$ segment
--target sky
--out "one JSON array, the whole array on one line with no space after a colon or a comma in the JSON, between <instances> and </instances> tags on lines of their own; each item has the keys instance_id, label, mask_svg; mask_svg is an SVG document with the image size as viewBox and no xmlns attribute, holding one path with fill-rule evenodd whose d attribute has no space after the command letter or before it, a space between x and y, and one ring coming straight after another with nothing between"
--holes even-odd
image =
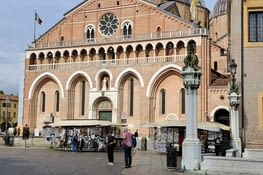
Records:
<instances>
[{"instance_id":1,"label":"sky","mask_svg":"<svg viewBox=\"0 0 263 175\"><path fill-rule=\"evenodd\" d=\"M25 51L27 47L34 39L34 30L35 10L42 21L43 21L41 25L36 25L36 38L43 34L60 20L62 19L64 14L82 2L84 0L27 0L23 1L19 0L2 0L0 8L0 20L1 24L0 31L0 90L4 91L5 94L13 94L18 95L21 88L20 88L23 84L24 63L25 57ZM207 8L211 10L217 0L205 0Z\"/></svg>"}]
</instances>

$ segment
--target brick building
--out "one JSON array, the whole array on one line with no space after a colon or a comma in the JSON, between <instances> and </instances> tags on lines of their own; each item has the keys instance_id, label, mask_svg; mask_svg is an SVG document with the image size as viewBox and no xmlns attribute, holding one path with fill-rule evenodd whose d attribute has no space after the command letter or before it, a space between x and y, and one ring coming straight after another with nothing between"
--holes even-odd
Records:
<instances>
[{"instance_id":1,"label":"brick building","mask_svg":"<svg viewBox=\"0 0 263 175\"><path fill-rule=\"evenodd\" d=\"M149 137L149 129L143 127L144 124L173 119L179 121L185 121L185 101L184 96L185 92L181 73L189 44L194 44L202 72L201 83L198 93L198 121L215 121L229 125L229 117L227 93L228 78L227 73L227 56L223 53L228 47L228 30L221 31L215 27L220 26L218 20L226 18L225 10L215 13L212 18L213 24L209 20L209 12L203 0L198 1L193 19L190 0L167 1L151 0L86 0L66 13L62 19L37 39L35 43L26 49L25 66L24 103L24 124L28 123L31 129L37 128L41 131L50 118L56 122L66 119L94 119L107 120L117 125L125 124L133 131L138 128L142 136ZM214 31L218 30L216 35L209 36L209 25Z\"/></svg>"},{"instance_id":2,"label":"brick building","mask_svg":"<svg viewBox=\"0 0 263 175\"><path fill-rule=\"evenodd\" d=\"M7 129L12 126L13 126L17 125L18 115L18 96L12 95L0 94L0 118L1 128L1 132L4 132L6 129L7 126Z\"/></svg>"}]
</instances>

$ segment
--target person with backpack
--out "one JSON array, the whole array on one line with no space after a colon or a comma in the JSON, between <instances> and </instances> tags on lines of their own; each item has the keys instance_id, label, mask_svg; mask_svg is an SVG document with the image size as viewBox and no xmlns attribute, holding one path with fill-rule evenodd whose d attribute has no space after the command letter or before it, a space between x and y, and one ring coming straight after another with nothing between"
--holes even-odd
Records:
<instances>
[{"instance_id":1,"label":"person with backpack","mask_svg":"<svg viewBox=\"0 0 263 175\"><path fill-rule=\"evenodd\" d=\"M122 141L124 152L125 166L122 168L131 168L132 160L131 149L132 151L132 135L130 131L126 128L124 129L123 138L123 143Z\"/></svg>"},{"instance_id":2,"label":"person with backpack","mask_svg":"<svg viewBox=\"0 0 263 175\"><path fill-rule=\"evenodd\" d=\"M108 165L110 165L110 166L114 165L114 149L116 145L116 138L113 136L111 131L110 130L107 134L106 139L107 151L108 161Z\"/></svg>"},{"instance_id":3,"label":"person with backpack","mask_svg":"<svg viewBox=\"0 0 263 175\"><path fill-rule=\"evenodd\" d=\"M132 140L133 150L136 151L137 149L137 143L138 133L138 129L136 129L135 133L133 135Z\"/></svg>"}]
</instances>

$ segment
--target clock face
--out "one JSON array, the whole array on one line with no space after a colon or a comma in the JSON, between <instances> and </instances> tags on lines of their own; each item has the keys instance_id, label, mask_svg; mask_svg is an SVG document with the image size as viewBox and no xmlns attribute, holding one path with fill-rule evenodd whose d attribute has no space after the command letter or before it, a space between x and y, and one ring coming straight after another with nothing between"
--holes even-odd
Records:
<instances>
[{"instance_id":1,"label":"clock face","mask_svg":"<svg viewBox=\"0 0 263 175\"><path fill-rule=\"evenodd\" d=\"M118 29L119 23L119 19L115 15L111 13L106 13L108 14L103 15L101 19L100 20L99 25L99 29L102 35L103 34L105 36L109 36L113 35L114 32L115 34L117 27Z\"/></svg>"}]
</instances>

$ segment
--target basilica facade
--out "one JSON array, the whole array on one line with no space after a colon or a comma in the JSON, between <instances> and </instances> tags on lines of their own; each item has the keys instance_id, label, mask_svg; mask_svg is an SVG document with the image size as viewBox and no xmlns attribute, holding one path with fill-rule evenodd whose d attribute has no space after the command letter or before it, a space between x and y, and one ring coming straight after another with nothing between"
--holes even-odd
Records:
<instances>
[{"instance_id":1,"label":"basilica facade","mask_svg":"<svg viewBox=\"0 0 263 175\"><path fill-rule=\"evenodd\" d=\"M141 134L147 137L149 130L142 125L167 120L186 121L185 110L185 91L183 83L182 68L184 64L184 59L188 53L188 45L195 45L195 53L198 57L202 74L198 91L198 121L214 121L229 125L229 108L227 95L228 81L227 56L225 52L228 47L228 30L220 27L220 22L227 18L226 5L219 3L215 9L220 8L225 10L215 11L209 19L209 11L202 0L197 2L194 13L190 0L167 1L149 0L86 0L64 14L62 19L42 35L26 50L25 63L24 100L23 123L29 125L32 130L36 128L41 131L49 122L57 122L67 119L75 120L82 119L90 119L107 120L117 125L125 125L132 130L139 129Z\"/></svg>"}]
</instances>

